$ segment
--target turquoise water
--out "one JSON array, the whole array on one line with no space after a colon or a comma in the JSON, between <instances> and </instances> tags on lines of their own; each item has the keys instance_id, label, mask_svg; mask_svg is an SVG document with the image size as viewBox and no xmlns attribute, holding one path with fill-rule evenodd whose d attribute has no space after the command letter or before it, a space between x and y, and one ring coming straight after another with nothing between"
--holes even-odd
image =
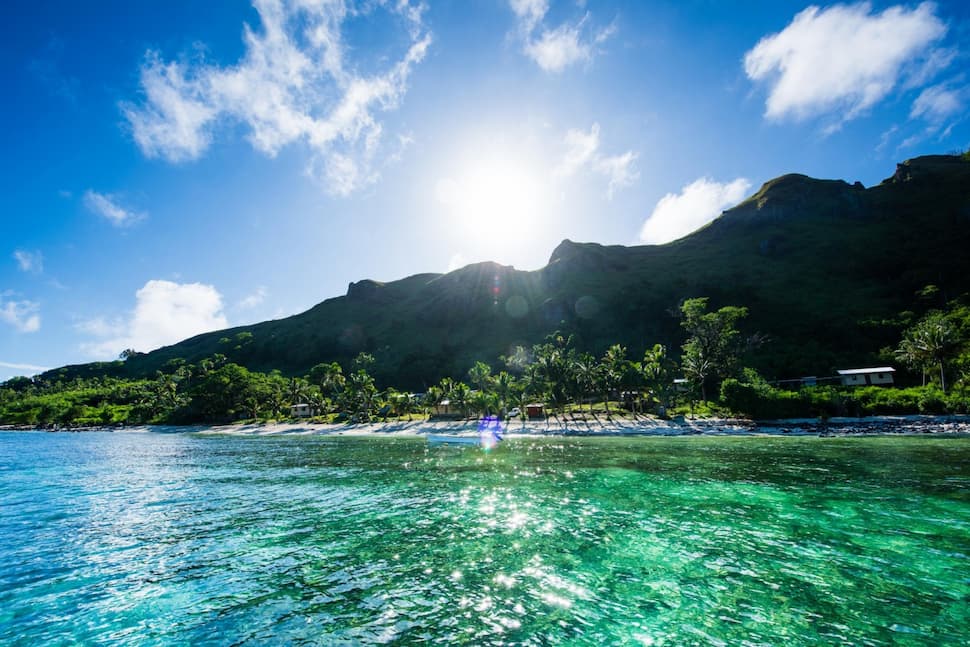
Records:
<instances>
[{"instance_id":1,"label":"turquoise water","mask_svg":"<svg viewBox=\"0 0 970 647\"><path fill-rule=\"evenodd\" d=\"M511 439L494 451L428 446L422 439L305 437L250 438L180 434L74 434L0 433L0 645L327 645L386 644L551 645L966 645L970 631L970 440L957 438L649 438Z\"/></svg>"}]
</instances>

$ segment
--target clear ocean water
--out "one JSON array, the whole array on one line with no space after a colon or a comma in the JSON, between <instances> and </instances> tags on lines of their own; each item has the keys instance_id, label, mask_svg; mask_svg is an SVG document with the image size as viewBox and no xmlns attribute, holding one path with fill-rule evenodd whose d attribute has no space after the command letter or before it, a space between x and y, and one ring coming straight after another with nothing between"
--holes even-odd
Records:
<instances>
[{"instance_id":1,"label":"clear ocean water","mask_svg":"<svg viewBox=\"0 0 970 647\"><path fill-rule=\"evenodd\" d=\"M149 433L1 433L0 438L0 645L338 645L423 643L485 645L967 645L970 636L970 439L910 437L821 438L695 437L510 439L494 450L430 447L419 438L259 437Z\"/></svg>"}]
</instances>

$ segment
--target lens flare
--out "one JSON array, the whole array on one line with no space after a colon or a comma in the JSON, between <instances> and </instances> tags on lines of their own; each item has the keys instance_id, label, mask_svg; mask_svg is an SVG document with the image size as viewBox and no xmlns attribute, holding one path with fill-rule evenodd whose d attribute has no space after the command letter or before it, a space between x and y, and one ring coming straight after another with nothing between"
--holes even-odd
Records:
<instances>
[{"instance_id":1,"label":"lens flare","mask_svg":"<svg viewBox=\"0 0 970 647\"><path fill-rule=\"evenodd\" d=\"M478 432L481 446L486 450L494 448L503 438L503 433L502 424L497 416L485 416L479 421Z\"/></svg>"}]
</instances>

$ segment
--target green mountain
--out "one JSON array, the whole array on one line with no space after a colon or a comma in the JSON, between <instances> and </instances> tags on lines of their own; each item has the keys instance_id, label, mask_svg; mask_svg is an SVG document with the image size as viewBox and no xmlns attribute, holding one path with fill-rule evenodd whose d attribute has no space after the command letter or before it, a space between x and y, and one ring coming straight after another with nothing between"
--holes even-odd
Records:
<instances>
[{"instance_id":1,"label":"green mountain","mask_svg":"<svg viewBox=\"0 0 970 647\"><path fill-rule=\"evenodd\" d=\"M176 357L192 363L218 352L251 369L299 375L319 362L337 360L346 366L359 351L371 352L377 359L373 372L379 384L418 389L447 375L462 377L476 359L494 364L516 345L531 346L556 329L573 334L578 347L598 355L611 343L623 343L635 358L657 341L677 350L684 339L676 315L682 299L707 295L711 306L744 305L751 310L744 329L767 339L748 361L770 378L832 374L835 368L879 362L879 349L898 343L903 312L922 312L970 289L970 162L960 156L926 156L900 163L892 177L873 187L791 174L766 182L756 194L689 236L665 245L624 247L562 241L544 268L529 273L493 263L474 264L446 274L421 274L388 283L365 280L350 284L345 296L328 299L303 313L283 319L206 334L124 361L59 368L44 377L108 373L130 376L150 375Z\"/></svg>"}]
</instances>

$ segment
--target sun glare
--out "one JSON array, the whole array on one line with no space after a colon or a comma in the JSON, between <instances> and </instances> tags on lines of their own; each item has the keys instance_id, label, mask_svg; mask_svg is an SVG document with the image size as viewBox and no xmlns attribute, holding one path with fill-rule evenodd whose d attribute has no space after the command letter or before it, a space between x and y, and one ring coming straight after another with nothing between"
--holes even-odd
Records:
<instances>
[{"instance_id":1,"label":"sun glare","mask_svg":"<svg viewBox=\"0 0 970 647\"><path fill-rule=\"evenodd\" d=\"M513 159L489 159L472 163L452 177L440 181L437 186L437 198L454 224L459 225L466 234L488 240L510 240L532 232L548 210L548 184L541 173L524 161Z\"/></svg>"}]
</instances>

